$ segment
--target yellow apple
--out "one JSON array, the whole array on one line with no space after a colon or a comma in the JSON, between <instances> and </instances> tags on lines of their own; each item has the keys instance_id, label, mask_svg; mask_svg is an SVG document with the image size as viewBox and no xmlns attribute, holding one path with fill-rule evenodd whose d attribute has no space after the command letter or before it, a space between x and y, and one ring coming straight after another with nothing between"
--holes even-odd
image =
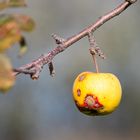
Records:
<instances>
[{"instance_id":1,"label":"yellow apple","mask_svg":"<svg viewBox=\"0 0 140 140\"><path fill-rule=\"evenodd\" d=\"M120 103L121 98L122 94L121 84L116 76L110 73L98 73L88 72L84 72L80 74L79 74L75 80L73 86L73 97L77 107L78 107L79 110L85 114L93 116L98 115L104 115L108 114L112 112L117 108Z\"/></svg>"}]
</instances>

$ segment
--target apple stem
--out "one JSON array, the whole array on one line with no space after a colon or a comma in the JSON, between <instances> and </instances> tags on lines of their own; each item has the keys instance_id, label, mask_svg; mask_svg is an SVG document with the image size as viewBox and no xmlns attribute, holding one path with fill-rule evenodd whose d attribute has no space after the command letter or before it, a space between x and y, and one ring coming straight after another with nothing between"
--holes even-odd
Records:
<instances>
[{"instance_id":1,"label":"apple stem","mask_svg":"<svg viewBox=\"0 0 140 140\"><path fill-rule=\"evenodd\" d=\"M97 73L99 73L99 69L96 57L95 53L94 55L92 55L93 60L96 70Z\"/></svg>"}]
</instances>

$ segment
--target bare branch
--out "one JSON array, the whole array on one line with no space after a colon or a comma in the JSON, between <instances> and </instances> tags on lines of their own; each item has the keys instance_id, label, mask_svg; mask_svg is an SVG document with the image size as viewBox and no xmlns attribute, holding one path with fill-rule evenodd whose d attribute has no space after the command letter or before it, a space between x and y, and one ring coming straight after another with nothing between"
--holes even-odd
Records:
<instances>
[{"instance_id":1,"label":"bare branch","mask_svg":"<svg viewBox=\"0 0 140 140\"><path fill-rule=\"evenodd\" d=\"M16 75L21 74L19 73L29 74L33 79L37 79L38 78L41 71L44 65L47 64L51 63L54 57L58 54L62 52L70 46L81 39L86 36L89 36L89 33L92 33L106 22L113 18L121 13L131 5L137 1L138 0L126 0L116 8L98 19L97 21L83 30L77 34L65 40L61 38L56 35L52 35L56 42L57 46L56 48L55 48L47 54L43 55L42 55L37 59L27 64L22 66L17 69L13 70L13 74ZM98 54L100 51L100 49L97 50L99 51ZM30 72L31 70L31 74ZM33 72L35 73L32 73Z\"/></svg>"}]
</instances>

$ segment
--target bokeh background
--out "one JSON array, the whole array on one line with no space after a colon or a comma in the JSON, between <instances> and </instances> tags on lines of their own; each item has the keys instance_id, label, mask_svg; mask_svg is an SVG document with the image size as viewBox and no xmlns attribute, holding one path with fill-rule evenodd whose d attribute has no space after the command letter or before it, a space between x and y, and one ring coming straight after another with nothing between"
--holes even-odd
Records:
<instances>
[{"instance_id":1,"label":"bokeh background","mask_svg":"<svg viewBox=\"0 0 140 140\"><path fill-rule=\"evenodd\" d=\"M140 67L140 31L139 27L140 23L140 3L138 2L127 9L127 10L117 17L109 21L94 33L97 42L107 56L107 60L98 59L101 72L111 72L117 75L121 82L123 90L123 96L121 104L115 112L109 115L100 117L90 117L83 114L78 111L73 101L72 94L72 87L74 79L80 72L87 71L95 71L89 51L89 44L86 38L83 39L73 45L64 52L56 56L54 60L56 75L54 78L50 77L47 65L43 70L38 81L32 81L29 76L23 75L17 76L16 85L5 95L0 94L0 140L80 140L119 140L139 140L140 138L140 90L140 73L139 75ZM36 1L32 0L27 0L28 8L13 9L2 11L9 13L23 13L31 16L36 22L36 28L34 32L25 35L27 39L29 50L27 54L21 59L17 58L17 53L19 48L17 44L11 49L7 53L11 59L14 67L18 67L31 61L43 54L48 52L56 46L53 39L51 38L51 34L55 33L65 38L70 37L97 20L98 18L114 8L124 0L119 0L115 1L111 0L43 0Z\"/></svg>"}]
</instances>

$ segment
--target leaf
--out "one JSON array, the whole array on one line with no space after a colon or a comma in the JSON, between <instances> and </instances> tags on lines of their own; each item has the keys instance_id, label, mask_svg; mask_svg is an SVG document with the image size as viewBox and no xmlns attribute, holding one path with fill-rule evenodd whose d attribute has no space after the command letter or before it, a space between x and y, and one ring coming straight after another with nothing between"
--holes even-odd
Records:
<instances>
[{"instance_id":1,"label":"leaf","mask_svg":"<svg viewBox=\"0 0 140 140\"><path fill-rule=\"evenodd\" d=\"M1 2L0 3L0 10L7 9L5 8L12 7L23 7L27 6L25 0L5 0Z\"/></svg>"},{"instance_id":2,"label":"leaf","mask_svg":"<svg viewBox=\"0 0 140 140\"><path fill-rule=\"evenodd\" d=\"M11 17L12 16L4 15L0 15L0 52L2 52L6 50L6 49L11 47L11 46L17 42L19 42L21 38L21 33L20 29L18 25Z\"/></svg>"},{"instance_id":3,"label":"leaf","mask_svg":"<svg viewBox=\"0 0 140 140\"><path fill-rule=\"evenodd\" d=\"M6 23L11 22L16 22L20 29L24 31L31 31L35 28L35 24L34 20L30 17L26 15L22 14L1 14L0 17L0 26L4 26Z\"/></svg>"},{"instance_id":4,"label":"leaf","mask_svg":"<svg viewBox=\"0 0 140 140\"><path fill-rule=\"evenodd\" d=\"M28 32L32 31L35 27L35 23L33 19L30 17L25 15L19 14L14 14L13 17L18 24L21 30Z\"/></svg>"},{"instance_id":5,"label":"leaf","mask_svg":"<svg viewBox=\"0 0 140 140\"><path fill-rule=\"evenodd\" d=\"M13 76L11 63L10 63L9 59L5 56L6 55L0 54L0 91L4 92L3 93L9 90L15 83L15 77Z\"/></svg>"},{"instance_id":6,"label":"leaf","mask_svg":"<svg viewBox=\"0 0 140 140\"><path fill-rule=\"evenodd\" d=\"M16 43L19 42L20 46L21 46L20 49L20 54L19 54L20 56L24 54L27 50L27 46L25 41L25 37L24 40L21 32L22 31L26 31L28 32L33 30L35 25L35 24L32 18L29 17L25 15L16 14L12 15L14 14L1 14L0 17L0 52L3 52L9 48Z\"/></svg>"},{"instance_id":7,"label":"leaf","mask_svg":"<svg viewBox=\"0 0 140 140\"><path fill-rule=\"evenodd\" d=\"M10 7L22 7L27 6L25 0L7 0L7 5Z\"/></svg>"},{"instance_id":8,"label":"leaf","mask_svg":"<svg viewBox=\"0 0 140 140\"><path fill-rule=\"evenodd\" d=\"M9 14L0 14L0 26L2 26L7 23L13 20L13 17Z\"/></svg>"},{"instance_id":9,"label":"leaf","mask_svg":"<svg viewBox=\"0 0 140 140\"><path fill-rule=\"evenodd\" d=\"M8 7L7 3L5 2L7 1L4 1L0 2L0 10L2 10Z\"/></svg>"}]
</instances>

